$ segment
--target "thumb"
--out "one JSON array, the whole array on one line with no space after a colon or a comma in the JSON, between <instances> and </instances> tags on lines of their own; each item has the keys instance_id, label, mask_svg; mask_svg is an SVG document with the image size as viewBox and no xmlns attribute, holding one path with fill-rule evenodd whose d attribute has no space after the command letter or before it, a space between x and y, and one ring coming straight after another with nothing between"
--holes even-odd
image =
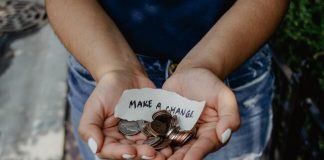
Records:
<instances>
[{"instance_id":1,"label":"thumb","mask_svg":"<svg viewBox=\"0 0 324 160\"><path fill-rule=\"evenodd\" d=\"M219 96L218 100L217 111L218 111L219 119L217 124L216 129L217 136L222 144L225 144L229 139L233 131L237 130L239 128L240 122L240 118L239 114L238 107L234 93L228 88L227 87L220 93L223 93Z\"/></svg>"},{"instance_id":2,"label":"thumb","mask_svg":"<svg viewBox=\"0 0 324 160\"><path fill-rule=\"evenodd\" d=\"M84 108L83 114L81 118L79 127L78 131L79 133L81 138L86 142L87 142L89 147L93 153L96 153L100 151L103 145L104 138L102 128L103 128L104 120L103 111L101 111L100 106L101 105L95 105L95 103L91 100L91 96L90 96Z\"/></svg>"}]
</instances>

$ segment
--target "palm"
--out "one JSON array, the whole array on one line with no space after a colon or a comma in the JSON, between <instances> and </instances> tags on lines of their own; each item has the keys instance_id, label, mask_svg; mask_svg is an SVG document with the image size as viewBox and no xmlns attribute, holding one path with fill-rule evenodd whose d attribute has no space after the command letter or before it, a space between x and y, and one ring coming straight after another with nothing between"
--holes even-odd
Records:
<instances>
[{"instance_id":1,"label":"palm","mask_svg":"<svg viewBox=\"0 0 324 160\"><path fill-rule=\"evenodd\" d=\"M211 72L205 69L197 68L178 72L175 72L166 82L163 87L164 89L176 92L190 99L199 100L206 100L206 105L197 123L198 130L196 138L192 140L187 144L178 149L169 159L201 159L210 152L222 146L221 139L222 132L229 127L235 129L238 127L239 121L238 111L235 97L229 88Z\"/></svg>"},{"instance_id":2,"label":"palm","mask_svg":"<svg viewBox=\"0 0 324 160\"><path fill-rule=\"evenodd\" d=\"M117 103L124 90L134 88L154 88L153 83L149 79L144 76L135 75L127 72L121 73L115 72L117 73L111 73L102 78L97 84L95 89L85 104L84 112L80 124L79 131L84 140L95 137L95 139L98 144L98 150L97 155L102 158L123 159L122 155L125 154L137 156L138 158L142 155L157 157L160 159L165 159L165 154L155 152L154 148L148 145L136 144L139 142L144 140L145 136L138 136L130 138L127 138L119 132L117 127L118 123L118 119L114 117L115 106Z\"/></svg>"}]
</instances>

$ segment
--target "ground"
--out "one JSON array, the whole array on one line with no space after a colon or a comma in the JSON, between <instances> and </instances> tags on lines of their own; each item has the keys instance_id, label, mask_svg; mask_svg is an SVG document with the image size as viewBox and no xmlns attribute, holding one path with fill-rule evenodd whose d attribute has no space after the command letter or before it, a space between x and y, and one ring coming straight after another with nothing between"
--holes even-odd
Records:
<instances>
[{"instance_id":1,"label":"ground","mask_svg":"<svg viewBox=\"0 0 324 160\"><path fill-rule=\"evenodd\" d=\"M5 160L9 159L32 160L36 159L45 160L49 159L53 160L60 159L78 159L78 154L69 129L70 125L67 116L67 107L66 103L67 83L66 85L67 69L66 58L68 53L64 48L55 35L49 24L42 28L42 29L35 33L24 38L17 39L11 46L13 50L14 56L9 66L0 76L0 159ZM75 155L73 158L66 153L72 153ZM42 3L44 2L40 0L33 0ZM69 149L67 152L64 148Z\"/></svg>"}]
</instances>

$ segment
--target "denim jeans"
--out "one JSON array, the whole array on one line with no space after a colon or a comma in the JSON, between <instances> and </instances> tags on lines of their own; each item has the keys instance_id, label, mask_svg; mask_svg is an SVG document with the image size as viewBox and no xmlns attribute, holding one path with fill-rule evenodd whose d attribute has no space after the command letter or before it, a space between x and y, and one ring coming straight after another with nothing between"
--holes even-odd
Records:
<instances>
[{"instance_id":1,"label":"denim jeans","mask_svg":"<svg viewBox=\"0 0 324 160\"><path fill-rule=\"evenodd\" d=\"M220 149L207 155L204 159L208 160L217 159L223 160L232 159L260 159L263 155L265 149L269 141L272 128L272 107L271 107L273 91L273 83L274 79L271 70L271 50L267 44L254 55L250 58L235 71L224 80L225 84L229 86L235 94L238 103L241 120L241 125L239 129L233 133L228 143ZM71 115L74 134L78 142L79 148L83 156L87 160L93 160L94 156L88 147L86 143L81 140L77 131L85 102L95 87L96 83L86 69L76 61L76 59L71 56L69 58L69 74L68 81L69 87L68 100L71 107ZM163 60L155 58L138 55L138 58L144 67L150 79L155 83L157 87L161 87L166 79L170 76L169 68L173 61L169 60Z\"/></svg>"}]
</instances>

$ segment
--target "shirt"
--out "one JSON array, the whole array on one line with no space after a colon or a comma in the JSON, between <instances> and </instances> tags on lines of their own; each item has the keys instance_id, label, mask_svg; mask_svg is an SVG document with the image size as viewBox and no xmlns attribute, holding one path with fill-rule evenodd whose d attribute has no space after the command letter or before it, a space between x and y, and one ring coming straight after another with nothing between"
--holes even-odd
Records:
<instances>
[{"instance_id":1,"label":"shirt","mask_svg":"<svg viewBox=\"0 0 324 160\"><path fill-rule=\"evenodd\" d=\"M113 20L128 42L135 53L153 57L157 57L179 61L194 47L234 2L231 0L101 0L100 3L107 13Z\"/></svg>"}]
</instances>

